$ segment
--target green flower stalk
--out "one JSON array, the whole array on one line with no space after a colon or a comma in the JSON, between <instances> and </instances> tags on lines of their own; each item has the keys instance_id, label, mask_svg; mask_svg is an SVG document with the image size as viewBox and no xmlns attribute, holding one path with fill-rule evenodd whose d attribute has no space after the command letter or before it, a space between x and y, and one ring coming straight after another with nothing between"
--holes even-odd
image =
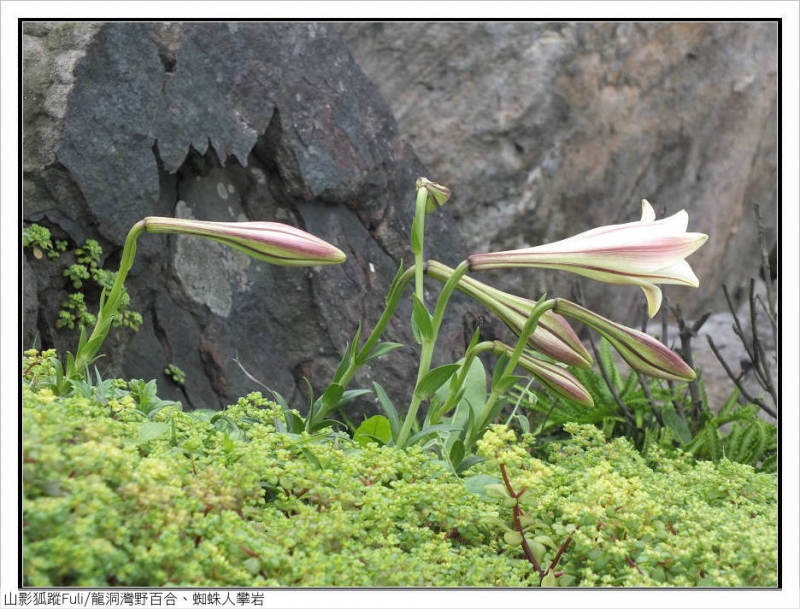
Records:
<instances>
[{"instance_id":1,"label":"green flower stalk","mask_svg":"<svg viewBox=\"0 0 800 609\"><path fill-rule=\"evenodd\" d=\"M687 233L688 214L683 210L668 218L656 221L653 207L643 199L641 221L600 227L554 243L511 251L476 254L469 257L471 271L523 267L561 270L574 273L607 283L637 285L643 289L648 302L648 311L651 318L659 309L663 298L658 284L679 284L698 287L700 283L685 258L701 247L708 237L701 233Z\"/></svg>"},{"instance_id":2,"label":"green flower stalk","mask_svg":"<svg viewBox=\"0 0 800 609\"><path fill-rule=\"evenodd\" d=\"M546 311L541 317L535 330L529 340L529 345L534 349L563 363L585 368L592 367L592 358L566 319L551 311ZM468 276L464 276L457 285L457 289L485 307L500 319L516 336L520 335L525 324L537 303L524 298L512 295L487 285ZM429 261L426 266L426 274L441 281L446 281L454 270L436 261Z\"/></svg>"},{"instance_id":3,"label":"green flower stalk","mask_svg":"<svg viewBox=\"0 0 800 609\"><path fill-rule=\"evenodd\" d=\"M412 226L411 245L416 270L415 275L415 294L420 303L424 305L423 275L424 247L424 230L425 216L439 208L450 198L451 192L448 188L432 182L426 178L420 176L415 183L416 193L416 200L415 213Z\"/></svg>"},{"instance_id":4,"label":"green flower stalk","mask_svg":"<svg viewBox=\"0 0 800 609\"><path fill-rule=\"evenodd\" d=\"M225 244L261 261L282 266L314 266L340 264L346 259L345 254L339 249L319 238L293 226L272 222L215 222L187 219L156 217L148 217L144 219L144 229L150 233L163 233L200 236Z\"/></svg>"},{"instance_id":5,"label":"green flower stalk","mask_svg":"<svg viewBox=\"0 0 800 609\"><path fill-rule=\"evenodd\" d=\"M607 339L629 365L635 370L651 377L677 381L690 381L697 377L695 373L676 353L654 338L644 333L609 320L585 308L564 299L556 298L554 311L578 321L595 330Z\"/></svg>"},{"instance_id":6,"label":"green flower stalk","mask_svg":"<svg viewBox=\"0 0 800 609\"><path fill-rule=\"evenodd\" d=\"M549 390L579 404L589 408L594 406L592 397L575 376L563 367L523 352L518 361L519 365L531 374ZM498 355L505 353L509 355L513 354L513 348L499 341L494 341L493 352Z\"/></svg>"}]
</instances>

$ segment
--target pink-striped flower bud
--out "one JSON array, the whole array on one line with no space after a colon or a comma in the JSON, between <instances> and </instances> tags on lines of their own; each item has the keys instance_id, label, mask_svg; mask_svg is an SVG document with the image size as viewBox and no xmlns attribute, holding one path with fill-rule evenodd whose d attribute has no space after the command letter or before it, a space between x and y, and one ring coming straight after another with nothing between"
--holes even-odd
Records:
<instances>
[{"instance_id":1,"label":"pink-striped flower bud","mask_svg":"<svg viewBox=\"0 0 800 609\"><path fill-rule=\"evenodd\" d=\"M585 348L566 319L551 311L546 311L541 317L535 330L529 340L529 345L534 349L559 361L571 365L587 368L592 366L592 357ZM536 303L530 300L504 292L465 275L459 282L457 289L481 304L499 318L515 335L519 336ZM426 272L431 276L443 282L451 275L452 269L436 261L429 261Z\"/></svg>"},{"instance_id":2,"label":"pink-striped flower bud","mask_svg":"<svg viewBox=\"0 0 800 609\"><path fill-rule=\"evenodd\" d=\"M676 353L654 338L642 332L614 322L572 302L558 298L555 303L554 311L576 320L595 330L608 340L626 362L635 370L651 377L680 381L692 381L696 374Z\"/></svg>"},{"instance_id":3,"label":"pink-striped flower bud","mask_svg":"<svg viewBox=\"0 0 800 609\"><path fill-rule=\"evenodd\" d=\"M539 358L523 352L517 364L532 374L545 388L570 400L589 408L594 406L592 397L575 376L562 366ZM505 353L511 355L515 349L499 341L494 341L495 347L491 350L498 355Z\"/></svg>"},{"instance_id":4,"label":"pink-striped flower bud","mask_svg":"<svg viewBox=\"0 0 800 609\"><path fill-rule=\"evenodd\" d=\"M347 258L342 251L318 237L292 226L273 222L216 222L187 219L159 217L148 217L144 219L145 231L152 233L163 233L200 236L230 246L254 258L271 264L285 266L308 266L329 265L341 263Z\"/></svg>"}]
</instances>

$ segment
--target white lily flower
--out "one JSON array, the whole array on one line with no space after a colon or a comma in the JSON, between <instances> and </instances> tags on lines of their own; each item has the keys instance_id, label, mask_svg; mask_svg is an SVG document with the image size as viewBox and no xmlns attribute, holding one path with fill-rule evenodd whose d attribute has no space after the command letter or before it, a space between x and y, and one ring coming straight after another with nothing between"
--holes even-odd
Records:
<instances>
[{"instance_id":1,"label":"white lily flower","mask_svg":"<svg viewBox=\"0 0 800 609\"><path fill-rule=\"evenodd\" d=\"M643 289L648 302L648 311L651 318L659 309L663 298L658 284L677 284L699 287L699 281L685 258L698 249L709 238L703 233L687 233L688 214L683 210L665 219L655 221L655 213L648 201L642 200L642 217L640 221L596 228L557 242L534 247L502 252L475 254L469 257L471 270L523 267L540 268L568 271L606 283L637 285Z\"/></svg>"}]
</instances>

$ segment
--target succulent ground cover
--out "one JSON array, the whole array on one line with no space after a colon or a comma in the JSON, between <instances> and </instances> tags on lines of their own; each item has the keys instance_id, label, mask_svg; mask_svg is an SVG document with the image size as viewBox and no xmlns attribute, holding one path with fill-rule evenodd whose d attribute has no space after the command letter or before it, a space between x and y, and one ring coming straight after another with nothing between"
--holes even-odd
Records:
<instances>
[{"instance_id":1,"label":"succulent ground cover","mask_svg":"<svg viewBox=\"0 0 800 609\"><path fill-rule=\"evenodd\" d=\"M684 453L653 446L645 458L624 438L609 440L592 425L566 425L570 438L533 451L534 437L492 425L477 443L477 453L486 459L457 475L447 461L418 446L395 448L328 429L315 433L289 432L284 408L254 392L221 412L183 412L177 404L159 400L152 383L110 379L80 386L68 397L54 393L55 354L28 352L23 361L23 570L25 586L484 586L777 586L777 478L741 463L699 461Z\"/></svg>"}]
</instances>

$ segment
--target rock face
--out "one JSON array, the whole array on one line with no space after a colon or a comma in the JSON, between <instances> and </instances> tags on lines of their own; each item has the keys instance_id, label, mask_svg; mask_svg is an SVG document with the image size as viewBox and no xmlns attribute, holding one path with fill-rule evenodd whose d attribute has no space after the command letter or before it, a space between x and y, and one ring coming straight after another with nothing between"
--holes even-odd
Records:
<instances>
[{"instance_id":1,"label":"rock face","mask_svg":"<svg viewBox=\"0 0 800 609\"><path fill-rule=\"evenodd\" d=\"M711 238L690 260L701 282L701 289L675 288L666 292L691 318L708 309L726 311L721 285L725 282L737 297L743 297L750 277L758 276L758 251L753 204L761 204L770 248L776 240L777 25L768 23L423 23L360 23L336 24L361 67L377 85L398 120L399 130L432 171L431 178L453 188L452 210L471 252L504 250L550 242L604 224L639 220L641 198L649 199L660 218L686 208L690 217L690 230L707 233ZM609 288L581 279L587 302L599 312L633 325L643 305L637 288ZM532 298L547 293L569 296L572 277L553 272L494 273L492 283Z\"/></svg>"},{"instance_id":2,"label":"rock face","mask_svg":"<svg viewBox=\"0 0 800 609\"><path fill-rule=\"evenodd\" d=\"M137 260L126 283L133 308L144 315L140 331L112 330L97 367L106 376L160 379L161 394L196 408L218 408L259 387L240 367L302 409L306 376L317 393L327 385L360 320L368 332L381 314L386 291L400 261L407 258L416 178L427 173L410 148L396 138L396 124L382 98L351 58L338 36L328 26L313 24L260 24L28 23L24 29L24 222L40 222L71 247L57 262L26 253L24 264L24 345L75 351L78 334L53 327L70 287L61 272L74 260L73 250L90 237L101 242L105 267L116 270L127 231L148 214L222 221L271 220L296 225L336 245L349 256L345 265L307 269L276 267L257 262L223 246L191 238L144 234L139 238ZM409 302L383 338L408 345L365 370L351 386L369 388L375 379L401 404L413 387L416 356L408 320ZM446 208L428 220L429 254L453 266L467 253ZM460 357L464 348L462 317L468 313L468 302L457 297L442 333L439 358ZM185 388L170 384L162 373L169 363L186 372ZM99 293L85 295L89 308L96 307Z\"/></svg>"}]
</instances>

